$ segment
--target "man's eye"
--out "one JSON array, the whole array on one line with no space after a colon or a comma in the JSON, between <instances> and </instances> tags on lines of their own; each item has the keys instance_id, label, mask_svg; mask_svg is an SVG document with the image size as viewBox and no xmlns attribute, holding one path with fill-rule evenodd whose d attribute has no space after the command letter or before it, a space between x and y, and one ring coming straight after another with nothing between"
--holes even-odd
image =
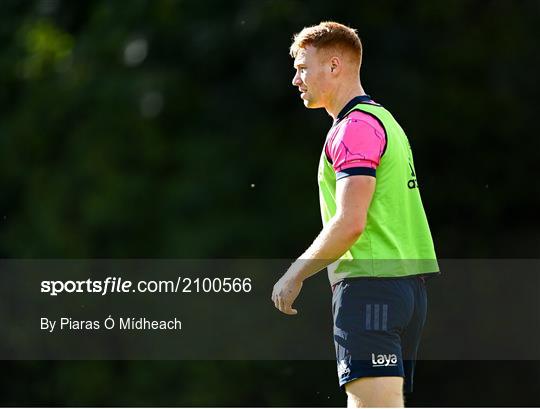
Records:
<instances>
[{"instance_id":1,"label":"man's eye","mask_svg":"<svg viewBox=\"0 0 540 409\"><path fill-rule=\"evenodd\" d=\"M300 70L301 73L303 73L307 70L306 69L305 67L301 67Z\"/></svg>"}]
</instances>

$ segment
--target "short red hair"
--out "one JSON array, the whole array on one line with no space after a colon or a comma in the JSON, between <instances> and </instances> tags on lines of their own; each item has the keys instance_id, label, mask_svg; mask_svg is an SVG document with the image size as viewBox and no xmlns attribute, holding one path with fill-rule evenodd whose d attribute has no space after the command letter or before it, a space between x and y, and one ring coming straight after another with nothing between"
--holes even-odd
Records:
<instances>
[{"instance_id":1,"label":"short red hair","mask_svg":"<svg viewBox=\"0 0 540 409\"><path fill-rule=\"evenodd\" d=\"M362 46L361 41L357 34L356 30L339 23L330 21L325 21L317 25L303 28L300 32L294 35L292 44L290 48L290 54L294 59L301 48L305 48L308 46L312 46L318 49L331 49L333 48L349 52L354 62L361 64L362 56Z\"/></svg>"}]
</instances>

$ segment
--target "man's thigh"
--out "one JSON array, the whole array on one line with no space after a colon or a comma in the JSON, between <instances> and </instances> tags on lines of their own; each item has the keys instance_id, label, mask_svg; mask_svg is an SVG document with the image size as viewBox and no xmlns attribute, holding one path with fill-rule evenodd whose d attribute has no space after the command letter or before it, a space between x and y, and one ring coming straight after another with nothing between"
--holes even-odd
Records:
<instances>
[{"instance_id":1,"label":"man's thigh","mask_svg":"<svg viewBox=\"0 0 540 409\"><path fill-rule=\"evenodd\" d=\"M399 377L363 377L352 381L346 384L345 388L348 398L348 407L404 407L403 390L403 378Z\"/></svg>"}]
</instances>

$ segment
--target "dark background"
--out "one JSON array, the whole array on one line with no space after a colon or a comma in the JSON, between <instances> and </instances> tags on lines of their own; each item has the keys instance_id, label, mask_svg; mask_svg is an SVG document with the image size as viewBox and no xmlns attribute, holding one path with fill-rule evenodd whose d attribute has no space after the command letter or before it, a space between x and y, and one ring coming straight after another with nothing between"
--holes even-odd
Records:
<instances>
[{"instance_id":1,"label":"dark background","mask_svg":"<svg viewBox=\"0 0 540 409\"><path fill-rule=\"evenodd\" d=\"M294 72L288 52L292 34L307 25L331 19L356 27L364 44L362 82L368 94L392 111L410 137L423 198L440 258L535 258L540 250L538 210L540 204L538 98L540 1L368 1L345 2L276 0L272 1L30 1L2 0L0 18L0 256L6 258L287 258L299 255L320 230L316 177L317 162L330 119L324 111L307 111L290 83ZM3 362L1 392L3 405L235 405L342 406L346 399L337 387L335 362L18 362ZM411 405L498 406L539 405L540 362L534 361L477 361L446 362L420 361ZM444 278L430 285L444 286ZM481 288L483 282L466 282Z\"/></svg>"}]
</instances>

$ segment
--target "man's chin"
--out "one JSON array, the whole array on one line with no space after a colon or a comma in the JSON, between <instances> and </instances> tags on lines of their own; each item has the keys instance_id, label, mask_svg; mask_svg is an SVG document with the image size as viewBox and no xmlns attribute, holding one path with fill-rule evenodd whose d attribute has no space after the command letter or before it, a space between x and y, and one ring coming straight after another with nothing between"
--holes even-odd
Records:
<instances>
[{"instance_id":1,"label":"man's chin","mask_svg":"<svg viewBox=\"0 0 540 409\"><path fill-rule=\"evenodd\" d=\"M314 101L312 101L304 99L304 104L306 108L314 109L315 108L320 108L319 104L318 106Z\"/></svg>"},{"instance_id":2,"label":"man's chin","mask_svg":"<svg viewBox=\"0 0 540 409\"><path fill-rule=\"evenodd\" d=\"M304 102L304 106L307 108L311 109L322 108L321 106L311 101L309 101L305 99Z\"/></svg>"}]
</instances>

